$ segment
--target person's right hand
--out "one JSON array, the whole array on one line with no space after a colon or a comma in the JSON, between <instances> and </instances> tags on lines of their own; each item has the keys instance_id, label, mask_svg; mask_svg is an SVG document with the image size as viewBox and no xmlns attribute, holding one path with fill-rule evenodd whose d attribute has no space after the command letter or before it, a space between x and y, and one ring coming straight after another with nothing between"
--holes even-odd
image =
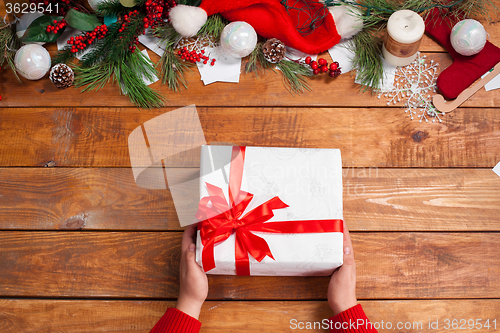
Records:
<instances>
[{"instance_id":1,"label":"person's right hand","mask_svg":"<svg viewBox=\"0 0 500 333\"><path fill-rule=\"evenodd\" d=\"M176 307L179 310L197 319L199 318L201 307L205 300L208 294L208 280L206 275L202 268L195 262L195 251L196 247L194 242L194 238L196 234L196 225L190 225L185 230L182 237L180 269L180 288L179 295Z\"/></svg>"},{"instance_id":2,"label":"person's right hand","mask_svg":"<svg viewBox=\"0 0 500 333\"><path fill-rule=\"evenodd\" d=\"M343 245L343 265L336 270L332 274L328 289L328 302L335 315L336 315L356 305L357 305L356 290L356 269L351 239L344 220Z\"/></svg>"}]
</instances>

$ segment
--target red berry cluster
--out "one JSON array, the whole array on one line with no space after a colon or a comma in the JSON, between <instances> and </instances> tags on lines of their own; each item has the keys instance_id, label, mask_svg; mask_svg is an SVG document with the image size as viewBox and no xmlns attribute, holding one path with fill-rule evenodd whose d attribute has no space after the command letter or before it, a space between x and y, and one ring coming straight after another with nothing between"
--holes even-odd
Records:
<instances>
[{"instance_id":1,"label":"red berry cluster","mask_svg":"<svg viewBox=\"0 0 500 333\"><path fill-rule=\"evenodd\" d=\"M119 30L118 31L119 33L123 32L131 21L131 17L132 18L138 14L138 10L136 10L129 12L130 13L124 15L123 20L123 22Z\"/></svg>"},{"instance_id":2,"label":"red berry cluster","mask_svg":"<svg viewBox=\"0 0 500 333\"><path fill-rule=\"evenodd\" d=\"M53 20L53 24L55 25L48 25L46 29L47 34L48 33L52 33L57 34L60 29L62 29L67 26L67 24L64 18L60 20L62 21Z\"/></svg>"},{"instance_id":3,"label":"red berry cluster","mask_svg":"<svg viewBox=\"0 0 500 333\"><path fill-rule=\"evenodd\" d=\"M122 33L127 27L131 21L131 19L139 14L138 10L134 10L125 15L124 15L122 24L118 31L120 33ZM128 43L128 47L131 52L134 53L139 43L138 35L144 33L144 28L143 30L142 27L137 31L136 32L136 36ZM124 38L122 37L124 36L119 36L120 39Z\"/></svg>"},{"instance_id":4,"label":"red berry cluster","mask_svg":"<svg viewBox=\"0 0 500 333\"><path fill-rule=\"evenodd\" d=\"M329 74L329 76L334 77L338 77L341 73L341 67L340 69L339 64L336 60L335 62L331 63L329 69L330 69Z\"/></svg>"},{"instance_id":5,"label":"red berry cluster","mask_svg":"<svg viewBox=\"0 0 500 333\"><path fill-rule=\"evenodd\" d=\"M209 57L204 55L205 51L203 50L202 49L200 53L196 53L194 50L190 52L188 51L187 47L185 47L178 51L178 53L182 60L188 61L194 63L198 62L203 61L203 64L207 64L210 59ZM215 65L216 60L217 59L213 58L210 63L211 67Z\"/></svg>"},{"instance_id":6,"label":"red berry cluster","mask_svg":"<svg viewBox=\"0 0 500 333\"><path fill-rule=\"evenodd\" d=\"M305 63L309 65L313 71L314 75L318 75L320 73L324 73L329 72L329 76L332 77L336 77L340 75L341 73L341 69L338 62L332 62L328 67L328 63L325 59L321 58L317 60L319 61L313 61L311 57L309 56L305 58Z\"/></svg>"},{"instance_id":7,"label":"red berry cluster","mask_svg":"<svg viewBox=\"0 0 500 333\"><path fill-rule=\"evenodd\" d=\"M170 6L170 3L167 3L167 6L165 6L164 0L147 0L145 4L146 8L146 12L147 16L144 19L144 28L146 29L149 27L155 28L157 24L163 21L162 17L169 11L163 11L176 5L174 1L173 6Z\"/></svg>"},{"instance_id":8,"label":"red berry cluster","mask_svg":"<svg viewBox=\"0 0 500 333\"><path fill-rule=\"evenodd\" d=\"M105 36L108 31L107 25L102 25L95 28L92 32L88 32L82 36L71 37L67 42L68 44L72 45L71 52L75 53L85 48L93 43L96 38L101 40Z\"/></svg>"},{"instance_id":9,"label":"red berry cluster","mask_svg":"<svg viewBox=\"0 0 500 333\"><path fill-rule=\"evenodd\" d=\"M139 40L137 35L130 43L129 48L129 50L133 53L134 53L136 49L138 44L139 44Z\"/></svg>"}]
</instances>

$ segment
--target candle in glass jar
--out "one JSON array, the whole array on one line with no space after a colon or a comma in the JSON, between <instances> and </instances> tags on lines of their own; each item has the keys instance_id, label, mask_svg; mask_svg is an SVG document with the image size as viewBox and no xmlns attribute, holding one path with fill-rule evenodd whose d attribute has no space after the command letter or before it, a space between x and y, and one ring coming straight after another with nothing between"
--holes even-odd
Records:
<instances>
[{"instance_id":1,"label":"candle in glass jar","mask_svg":"<svg viewBox=\"0 0 500 333\"><path fill-rule=\"evenodd\" d=\"M389 19L387 25L387 32L385 41L382 48L383 55L387 62L395 66L404 66L408 65L415 60L423 34L425 30L425 26L424 21L420 15L410 10L401 10L392 14Z\"/></svg>"}]
</instances>

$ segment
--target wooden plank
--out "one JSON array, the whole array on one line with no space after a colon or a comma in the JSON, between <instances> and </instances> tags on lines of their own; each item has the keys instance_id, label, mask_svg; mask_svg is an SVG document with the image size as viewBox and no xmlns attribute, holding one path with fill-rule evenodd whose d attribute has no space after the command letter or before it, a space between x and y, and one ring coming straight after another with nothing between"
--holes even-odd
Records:
<instances>
[{"instance_id":1,"label":"wooden plank","mask_svg":"<svg viewBox=\"0 0 500 333\"><path fill-rule=\"evenodd\" d=\"M136 185L130 168L97 169L93 168L0 168L0 229L29 229L78 230L82 229L97 230L110 230L114 229L129 230L156 230L179 229L179 225L169 191L144 189Z\"/></svg>"},{"instance_id":2,"label":"wooden plank","mask_svg":"<svg viewBox=\"0 0 500 333\"><path fill-rule=\"evenodd\" d=\"M179 223L170 191L142 189L135 184L131 169L126 168L0 168L0 229L53 230L180 230ZM500 178L489 169L399 169L345 168L343 172L344 192L344 217L352 231L500 231ZM196 209L199 191L197 186L189 186L182 199ZM178 183L177 179L171 179L172 183Z\"/></svg>"},{"instance_id":3,"label":"wooden plank","mask_svg":"<svg viewBox=\"0 0 500 333\"><path fill-rule=\"evenodd\" d=\"M148 332L161 317L168 307L174 307L176 302L148 301L41 300L18 299L5 299L0 301L0 328L4 333L59 332L85 333L102 332ZM471 327L478 327L485 324L488 318L490 327L482 331L496 332L500 330L500 319L497 315L500 311L500 299L476 299L474 300L432 300L384 301L360 301L363 307L373 325L381 332L395 332L418 333L428 331L440 333L454 331L453 326L455 322L464 329L469 329L469 324L474 323ZM201 312L202 332L222 333L227 332L283 332L297 330L304 332L319 332L322 325L316 323L316 329L305 329L309 325L314 328L315 322L323 324L323 320L327 320L333 315L326 301L206 301ZM434 328L437 321L437 329L429 329L429 322ZM477 332L482 330L476 329L470 331Z\"/></svg>"},{"instance_id":4,"label":"wooden plank","mask_svg":"<svg viewBox=\"0 0 500 333\"><path fill-rule=\"evenodd\" d=\"M500 113L495 109L459 109L444 117L442 123L420 123L409 119L401 109L311 108L197 108L207 143L225 142L241 145L313 148L339 148L342 152L343 166L352 167L494 167L500 159ZM131 132L145 122L165 113L172 109L144 110L120 108L88 108L69 109L39 108L25 109L10 108L0 110L0 166L44 166L51 160L58 166L129 167L130 163L127 141ZM168 166L199 166L199 160L188 161L181 165L166 160Z\"/></svg>"},{"instance_id":5,"label":"wooden plank","mask_svg":"<svg viewBox=\"0 0 500 333\"><path fill-rule=\"evenodd\" d=\"M176 298L178 291L178 270L180 233L155 233L51 232L14 232L2 231L0 235L0 297L117 298ZM357 261L358 273L358 298L363 299L500 298L500 249L497 245L500 240L500 233L385 233L353 233L352 237ZM209 300L325 300L329 277L261 277L257 284L254 277L218 276L209 275Z\"/></svg>"}]
</instances>

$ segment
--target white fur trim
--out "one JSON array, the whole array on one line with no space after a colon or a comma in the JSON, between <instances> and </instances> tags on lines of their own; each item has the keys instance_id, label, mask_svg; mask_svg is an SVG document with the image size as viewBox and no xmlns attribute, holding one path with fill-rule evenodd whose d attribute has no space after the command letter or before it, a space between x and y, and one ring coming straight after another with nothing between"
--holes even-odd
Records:
<instances>
[{"instance_id":1,"label":"white fur trim","mask_svg":"<svg viewBox=\"0 0 500 333\"><path fill-rule=\"evenodd\" d=\"M359 10L351 6L342 5L340 6L333 6L329 7L329 10L332 15L334 19L337 30L342 39L347 39L352 37L361 31L363 27L363 22L361 18L361 14Z\"/></svg>"},{"instance_id":2,"label":"white fur trim","mask_svg":"<svg viewBox=\"0 0 500 333\"><path fill-rule=\"evenodd\" d=\"M174 28L181 36L186 37L191 37L197 34L200 29L207 20L207 12L201 8L192 6L182 5L177 5L170 10L169 16L172 24Z\"/></svg>"}]
</instances>

